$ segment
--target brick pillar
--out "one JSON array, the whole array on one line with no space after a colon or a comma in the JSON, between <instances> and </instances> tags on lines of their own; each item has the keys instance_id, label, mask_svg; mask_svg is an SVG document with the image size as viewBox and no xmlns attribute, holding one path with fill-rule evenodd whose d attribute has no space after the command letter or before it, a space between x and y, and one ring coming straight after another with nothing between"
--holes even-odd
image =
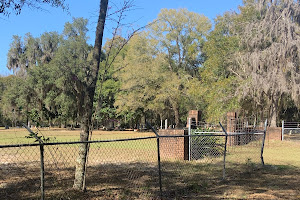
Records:
<instances>
[{"instance_id":1,"label":"brick pillar","mask_svg":"<svg viewBox=\"0 0 300 200\"><path fill-rule=\"evenodd\" d=\"M237 120L237 116L236 112L228 112L227 115L227 127L226 131L229 132L235 132L237 127L236 126ZM228 138L228 145L230 146L234 145L238 145L238 144L240 140L239 136L231 136L229 137Z\"/></svg>"},{"instance_id":2,"label":"brick pillar","mask_svg":"<svg viewBox=\"0 0 300 200\"><path fill-rule=\"evenodd\" d=\"M201 111L197 110L190 110L188 114L187 123L187 127L189 127L189 118L191 118L191 122L194 123L199 124L197 123L201 121L202 113Z\"/></svg>"},{"instance_id":3,"label":"brick pillar","mask_svg":"<svg viewBox=\"0 0 300 200\"><path fill-rule=\"evenodd\" d=\"M227 132L235 132L236 130L237 116L236 112L228 112L227 115Z\"/></svg>"},{"instance_id":4,"label":"brick pillar","mask_svg":"<svg viewBox=\"0 0 300 200\"><path fill-rule=\"evenodd\" d=\"M161 158L163 159L188 160L189 156L188 157L189 151L189 138L187 137L176 137L168 138L162 137L164 138L160 138L160 148ZM178 135L179 136L184 135L188 135L188 131L187 130L171 129L160 129L159 131L159 135L164 136L174 136Z\"/></svg>"}]
</instances>

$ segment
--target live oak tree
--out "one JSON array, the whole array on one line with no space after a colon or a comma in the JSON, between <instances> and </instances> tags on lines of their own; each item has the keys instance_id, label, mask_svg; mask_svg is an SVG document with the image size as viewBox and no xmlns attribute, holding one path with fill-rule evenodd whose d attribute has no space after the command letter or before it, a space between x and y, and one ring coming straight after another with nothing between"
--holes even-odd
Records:
<instances>
[{"instance_id":1,"label":"live oak tree","mask_svg":"<svg viewBox=\"0 0 300 200\"><path fill-rule=\"evenodd\" d=\"M160 119L168 118L177 128L180 124L180 118L185 115L188 109L192 109L193 105L196 105L195 100L191 98L192 89L191 85L195 85L199 79L198 70L203 62L204 58L201 52L204 42L204 38L210 28L210 22L206 17L190 12L185 9L176 10L172 9L171 10L163 9L159 15L158 19L153 22L148 31L133 38L129 43L123 64L125 65L118 76L121 84L120 91L117 95L116 105L120 113L129 113L134 110L138 117L145 115L153 116L158 115Z\"/></svg>"},{"instance_id":2,"label":"live oak tree","mask_svg":"<svg viewBox=\"0 0 300 200\"><path fill-rule=\"evenodd\" d=\"M235 55L237 66L230 69L241 79L246 80L242 87L244 96L250 95L257 104L263 104L269 109L270 123L271 126L276 126L277 118L283 95L290 95L295 103L299 105L300 76L299 71L299 63L300 43L298 42L300 38L299 33L300 29L299 25L300 21L300 8L299 1L289 0L279 0L275 1L267 0L253 0L245 2L245 6L241 8L241 13L237 16L234 28L235 34L239 37L240 43L240 49Z\"/></svg>"},{"instance_id":3,"label":"live oak tree","mask_svg":"<svg viewBox=\"0 0 300 200\"><path fill-rule=\"evenodd\" d=\"M21 94L23 104L21 108L25 111L22 114L26 115L27 122L31 120L32 113L39 112L39 121L36 121L36 116L34 121L39 123L45 119L49 120L50 125L51 123L50 118L55 118L54 114L56 111L54 109L53 100L56 96L55 79L53 75L54 71L48 65L54 57L60 42L60 36L55 32L51 32L49 33L44 33L38 38L34 38L29 32L25 36L23 41L21 36L13 36L13 42L11 43L9 51L7 55L7 66L9 69L13 69L15 75L22 78L24 87L21 87L18 92ZM32 108L34 104L35 108Z\"/></svg>"},{"instance_id":4,"label":"live oak tree","mask_svg":"<svg viewBox=\"0 0 300 200\"><path fill-rule=\"evenodd\" d=\"M28 63L26 62L25 53L25 49L24 45L20 36L15 36L14 34L13 38L13 42L10 44L10 48L7 57L7 67L9 70L13 70L14 73L21 76L25 76L28 67Z\"/></svg>"},{"instance_id":5,"label":"live oak tree","mask_svg":"<svg viewBox=\"0 0 300 200\"><path fill-rule=\"evenodd\" d=\"M14 75L12 75L5 77L1 78L1 87L2 85L0 99L1 106L0 104L0 111L2 112L3 116L2 122L5 125L18 126L17 122L20 121L26 120L25 116L26 116L25 110L21 108L25 106L25 105L23 101L23 93L21 92L25 86L22 78L13 76Z\"/></svg>"},{"instance_id":6,"label":"live oak tree","mask_svg":"<svg viewBox=\"0 0 300 200\"><path fill-rule=\"evenodd\" d=\"M59 45L60 39L60 35L56 32L47 32L42 34L40 38L34 38L29 32L25 35L23 41L21 36L15 35L13 36L13 40L11 44L10 43L10 48L7 55L7 68L13 71L15 75L20 76L25 78L29 70L34 68L34 67L49 63L54 57Z\"/></svg>"}]
</instances>

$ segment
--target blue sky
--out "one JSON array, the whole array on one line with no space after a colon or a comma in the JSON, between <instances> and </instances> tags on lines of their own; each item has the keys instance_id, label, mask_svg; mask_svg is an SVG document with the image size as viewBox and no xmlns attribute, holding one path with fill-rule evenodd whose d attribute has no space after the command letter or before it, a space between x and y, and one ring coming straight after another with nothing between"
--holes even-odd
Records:
<instances>
[{"instance_id":1,"label":"blue sky","mask_svg":"<svg viewBox=\"0 0 300 200\"><path fill-rule=\"evenodd\" d=\"M43 10L37 10L29 8L24 8L21 14L17 16L11 14L9 18L0 16L0 21L1 33L0 42L1 46L0 51L0 75L5 76L13 73L6 68L7 58L7 53L9 49L9 46L12 41L12 36L15 35L23 36L29 32L35 37L39 37L44 32L56 31L61 33L66 22L71 21L73 17L83 17L89 19L89 30L90 42L92 45L95 37L95 29L98 15L99 5L99 1L85 1L85 3L78 3L78 1L65 0L69 5L69 13L63 11L59 8L52 8L48 6L43 7ZM186 8L191 11L203 14L212 20L218 15L222 14L226 11L237 10L238 5L242 5L242 0L134 0L135 9L127 13L126 21L133 23L134 28L142 27L155 19L162 8L172 8L176 9L181 8ZM111 38L112 26L109 25L113 22L108 21L104 37L107 38ZM110 0L110 6L119 6L123 0Z\"/></svg>"}]
</instances>

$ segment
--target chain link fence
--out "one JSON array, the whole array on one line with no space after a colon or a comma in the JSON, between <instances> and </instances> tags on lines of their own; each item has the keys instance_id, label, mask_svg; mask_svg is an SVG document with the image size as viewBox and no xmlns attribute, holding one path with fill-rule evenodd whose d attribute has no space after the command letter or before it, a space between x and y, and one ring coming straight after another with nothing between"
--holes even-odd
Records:
<instances>
[{"instance_id":1,"label":"chain link fence","mask_svg":"<svg viewBox=\"0 0 300 200\"><path fill-rule=\"evenodd\" d=\"M162 129L158 133L153 129L155 136L127 139L88 141L89 149L85 179L86 193L78 193L72 189L76 163L80 142L64 142L32 144L0 145L0 196L4 199L41 199L69 199L173 199L195 199L203 197L202 192L212 185L221 181L225 178L229 180L238 175L233 166L250 162L258 163L262 160L264 132L242 133L227 133L220 125L209 129L197 128L172 132L164 134ZM239 137L239 143L233 142L238 139L230 139Z\"/></svg>"}]
</instances>

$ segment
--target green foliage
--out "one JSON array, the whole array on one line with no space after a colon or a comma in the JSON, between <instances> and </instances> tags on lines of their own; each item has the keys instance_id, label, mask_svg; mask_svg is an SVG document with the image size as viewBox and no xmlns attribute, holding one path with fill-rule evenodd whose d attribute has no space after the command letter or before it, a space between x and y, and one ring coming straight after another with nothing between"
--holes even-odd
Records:
<instances>
[{"instance_id":1,"label":"green foliage","mask_svg":"<svg viewBox=\"0 0 300 200\"><path fill-rule=\"evenodd\" d=\"M50 141L50 138L48 137L38 135L38 132L34 133L36 132L30 132L28 136L25 136L25 138L31 139L31 138L36 140L33 142L40 142L38 141L46 142Z\"/></svg>"},{"instance_id":2,"label":"green foliage","mask_svg":"<svg viewBox=\"0 0 300 200\"><path fill-rule=\"evenodd\" d=\"M300 6L298 2L291 0L285 0L273 1L269 0L263 1L258 1L248 0L243 7L240 8L240 13L235 18L235 24L232 29L235 35L239 36L239 51L233 58L236 62L236 66L231 68L241 80L246 80L240 87L243 93L242 98L252 99L254 107L266 107L269 116L270 126L276 126L278 122L280 103L285 95L290 96L295 103L299 102L299 84L298 65L299 52L295 50L300 47L296 41L300 39L297 33L300 31L298 22Z\"/></svg>"},{"instance_id":3,"label":"green foliage","mask_svg":"<svg viewBox=\"0 0 300 200\"><path fill-rule=\"evenodd\" d=\"M15 109L20 106L24 115L26 109L27 120L28 119L37 124L42 124L48 121L49 125L55 120L60 120L60 123L77 120L79 107L75 106L78 102L76 98L83 92L83 83L87 81L86 68L90 68L91 62L88 57L92 47L86 43L87 20L80 18L73 19L73 23L67 23L64 31L64 35L60 35L55 32L46 33L42 34L40 38L34 38L28 33L24 38L24 42L21 41L21 37L15 36L8 54L8 67L14 69L17 76L13 76L15 86L12 85L6 89L5 97L3 100L6 109Z\"/></svg>"},{"instance_id":4,"label":"green foliage","mask_svg":"<svg viewBox=\"0 0 300 200\"><path fill-rule=\"evenodd\" d=\"M24 100L24 95L25 97L24 91L26 87L22 79L18 77L11 75L12 76L5 77L1 80L3 80L3 92L1 96L1 105L0 107L4 116L4 121L5 125L20 125L19 122L24 120L26 117L26 103Z\"/></svg>"},{"instance_id":5,"label":"green foliage","mask_svg":"<svg viewBox=\"0 0 300 200\"><path fill-rule=\"evenodd\" d=\"M290 48L278 64L280 70L271 70L265 61L272 63L277 59L268 60L266 55L275 56L280 52L273 48L274 54L268 54L268 49L277 44L282 46L282 41L289 41L288 45L293 44L292 36L283 40L283 35L277 37L281 30L279 24L260 26L272 13L269 8L272 4L275 13L287 8L283 1L279 1L276 5L267 1L245 0L244 5L239 7L240 13L228 12L216 17L213 30L208 17L183 9L162 9L155 22L147 30L135 35L129 40L119 36L109 39L104 46L95 91L93 118L95 126L105 125L112 119L120 120L123 127L134 127L146 120L159 125L161 120L168 119L169 124L185 127L186 117L189 110L201 110L203 114L202 118L208 122L216 122L223 119L227 112L235 110L246 115L262 115L263 108L277 105L273 112L282 119L298 120L299 116L297 100L299 92L297 85L299 81L297 64L297 52ZM47 32L38 37L33 37L29 32L23 37L14 35L7 57L7 68L14 70L14 76L0 77L0 123L12 125L27 121L40 125L63 124L76 124L84 117L86 98L92 90L89 86L94 84L93 55L94 48L87 43L88 20L81 18L74 18L72 22L66 23L62 34L55 32ZM270 77L267 82L262 82L268 73L277 72L286 76L278 80ZM272 27L279 28L277 32L270 35L265 29L258 31L261 26L273 31ZM292 27L298 28L290 17ZM296 4L291 4L293 9L297 8ZM263 3L259 10L258 3ZM256 57L261 59L254 63ZM256 63L262 63L261 67ZM274 87L268 87L274 83Z\"/></svg>"},{"instance_id":6,"label":"green foliage","mask_svg":"<svg viewBox=\"0 0 300 200\"><path fill-rule=\"evenodd\" d=\"M201 52L205 39L204 39L208 32L211 28L211 24L208 18L203 15L188 11L187 9L162 9L158 16L158 22L151 27L152 37L157 40L161 51L166 52L169 64L172 71L176 72L182 70L194 75L198 68L203 62L203 58Z\"/></svg>"},{"instance_id":7,"label":"green foliage","mask_svg":"<svg viewBox=\"0 0 300 200\"><path fill-rule=\"evenodd\" d=\"M221 120L227 112L238 109L239 107L238 94L236 91L239 85L239 81L229 68L235 64L232 58L234 53L238 51L238 39L236 36L232 36L230 32L230 24L233 23L233 14L229 13L225 13L224 16L220 16L216 18L215 23L216 23L215 28L207 37L207 41L204 46L204 52L207 58L201 71L200 72L202 86L199 94L202 96L206 103L206 108L204 113L208 121L215 122Z\"/></svg>"}]
</instances>

